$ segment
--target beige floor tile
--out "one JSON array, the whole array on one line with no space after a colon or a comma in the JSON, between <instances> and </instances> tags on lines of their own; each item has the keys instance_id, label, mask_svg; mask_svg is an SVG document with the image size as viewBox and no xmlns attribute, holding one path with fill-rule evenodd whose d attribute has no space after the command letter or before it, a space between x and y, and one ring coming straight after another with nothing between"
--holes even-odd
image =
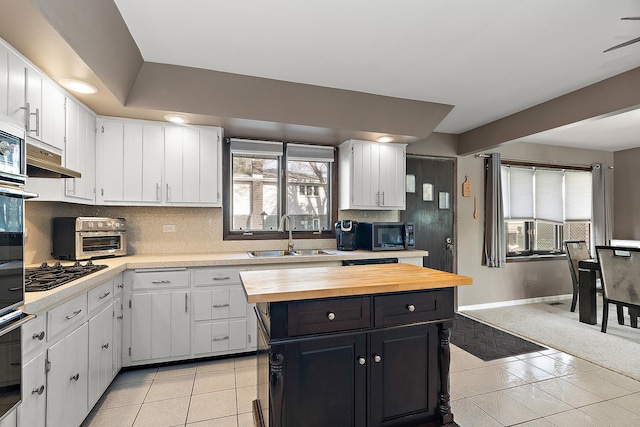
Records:
<instances>
[{"instance_id":1,"label":"beige floor tile","mask_svg":"<svg viewBox=\"0 0 640 427\"><path fill-rule=\"evenodd\" d=\"M640 393L636 393L610 400L611 402L620 407L637 415L640 415Z\"/></svg>"},{"instance_id":2,"label":"beige floor tile","mask_svg":"<svg viewBox=\"0 0 640 427\"><path fill-rule=\"evenodd\" d=\"M465 352L460 352L452 354L451 358L450 371L453 372L457 372L471 369L486 366L485 362L481 359L469 353Z\"/></svg>"},{"instance_id":3,"label":"beige floor tile","mask_svg":"<svg viewBox=\"0 0 640 427\"><path fill-rule=\"evenodd\" d=\"M451 374L450 381L451 390L453 390L465 397L470 397L490 392L496 391L498 389L494 386L486 383L470 373L469 371L464 371L462 372L456 372Z\"/></svg>"},{"instance_id":4,"label":"beige floor tile","mask_svg":"<svg viewBox=\"0 0 640 427\"><path fill-rule=\"evenodd\" d=\"M518 425L518 427L556 427L551 422L546 420L547 419L538 419L530 421Z\"/></svg>"},{"instance_id":5,"label":"beige floor tile","mask_svg":"<svg viewBox=\"0 0 640 427\"><path fill-rule=\"evenodd\" d=\"M510 362L500 365L504 369L527 382L534 382L554 378L554 375L522 360L518 360L516 361Z\"/></svg>"},{"instance_id":6,"label":"beige floor tile","mask_svg":"<svg viewBox=\"0 0 640 427\"><path fill-rule=\"evenodd\" d=\"M235 368L236 376L236 387L242 387L253 386L257 384L257 371L256 367L244 367L240 368Z\"/></svg>"},{"instance_id":7,"label":"beige floor tile","mask_svg":"<svg viewBox=\"0 0 640 427\"><path fill-rule=\"evenodd\" d=\"M192 395L194 380L194 376L186 375L187 376L172 377L154 380L145 399L145 403L154 401L170 399Z\"/></svg>"},{"instance_id":8,"label":"beige floor tile","mask_svg":"<svg viewBox=\"0 0 640 427\"><path fill-rule=\"evenodd\" d=\"M503 427L500 423L485 412L468 399L462 399L451 403L452 411L454 415L454 421L460 426L487 427Z\"/></svg>"},{"instance_id":9,"label":"beige floor tile","mask_svg":"<svg viewBox=\"0 0 640 427\"><path fill-rule=\"evenodd\" d=\"M173 365L164 366L159 368L157 373L155 379L159 379L190 375L194 376L196 372L197 363L193 362L194 363L189 363Z\"/></svg>"},{"instance_id":10,"label":"beige floor tile","mask_svg":"<svg viewBox=\"0 0 640 427\"><path fill-rule=\"evenodd\" d=\"M235 368L249 367L252 366L254 367L257 366L257 356L255 353L252 353L236 357L235 360Z\"/></svg>"},{"instance_id":11,"label":"beige floor tile","mask_svg":"<svg viewBox=\"0 0 640 427\"><path fill-rule=\"evenodd\" d=\"M619 427L636 427L640 425L640 416L637 415L620 407L609 401L578 408L582 412L601 422L604 425Z\"/></svg>"},{"instance_id":12,"label":"beige floor tile","mask_svg":"<svg viewBox=\"0 0 640 427\"><path fill-rule=\"evenodd\" d=\"M190 396L153 402L147 402L143 404L134 423L134 427L168 427L185 424L190 400Z\"/></svg>"},{"instance_id":13,"label":"beige floor tile","mask_svg":"<svg viewBox=\"0 0 640 427\"><path fill-rule=\"evenodd\" d=\"M600 369L588 372L592 375L596 376L625 389L635 393L640 391L640 382L632 378L625 376L604 368L598 368Z\"/></svg>"},{"instance_id":14,"label":"beige floor tile","mask_svg":"<svg viewBox=\"0 0 640 427\"><path fill-rule=\"evenodd\" d=\"M196 374L193 390L193 394L198 394L229 389L235 389L236 385L235 380L235 369L228 369L226 370L218 371L200 372Z\"/></svg>"},{"instance_id":15,"label":"beige floor tile","mask_svg":"<svg viewBox=\"0 0 640 427\"><path fill-rule=\"evenodd\" d=\"M524 380L509 372L504 369L499 365L492 365L470 370L468 372L477 377L486 383L498 389L503 389L517 386L525 384Z\"/></svg>"},{"instance_id":16,"label":"beige floor tile","mask_svg":"<svg viewBox=\"0 0 640 427\"><path fill-rule=\"evenodd\" d=\"M530 352L532 353L527 353L515 356L517 359L522 360L528 359L534 357L538 357L542 355L544 355L544 353L540 352ZM547 351L549 350L545 350L545 352Z\"/></svg>"},{"instance_id":17,"label":"beige floor tile","mask_svg":"<svg viewBox=\"0 0 640 427\"><path fill-rule=\"evenodd\" d=\"M236 389L237 403L237 413L240 414L245 413L252 412L253 406L253 402L257 397L257 386L251 386L247 387L240 387Z\"/></svg>"},{"instance_id":18,"label":"beige floor tile","mask_svg":"<svg viewBox=\"0 0 640 427\"><path fill-rule=\"evenodd\" d=\"M230 416L221 418L213 419L191 423L186 424L187 427L238 427L238 421L237 416ZM254 427L253 425L250 427Z\"/></svg>"},{"instance_id":19,"label":"beige floor tile","mask_svg":"<svg viewBox=\"0 0 640 427\"><path fill-rule=\"evenodd\" d=\"M505 391L506 394L533 411L539 416L546 416L573 409L570 405L530 384L522 385Z\"/></svg>"},{"instance_id":20,"label":"beige floor tile","mask_svg":"<svg viewBox=\"0 0 640 427\"><path fill-rule=\"evenodd\" d=\"M556 376L560 376L573 374L579 371L576 368L566 364L558 360L552 358L548 356L540 356L532 358L526 359L525 358L525 362L533 365Z\"/></svg>"},{"instance_id":21,"label":"beige floor tile","mask_svg":"<svg viewBox=\"0 0 640 427\"><path fill-rule=\"evenodd\" d=\"M599 369L599 366L587 361L565 353L559 352L560 353L549 354L548 356L556 360L558 360L581 371L589 371Z\"/></svg>"},{"instance_id":22,"label":"beige floor tile","mask_svg":"<svg viewBox=\"0 0 640 427\"><path fill-rule=\"evenodd\" d=\"M602 399L595 395L581 388L571 384L559 378L556 378L535 383L533 385L554 397L561 400L575 408L600 402Z\"/></svg>"},{"instance_id":23,"label":"beige floor tile","mask_svg":"<svg viewBox=\"0 0 640 427\"><path fill-rule=\"evenodd\" d=\"M575 409L570 411L564 412L547 417L544 418L554 424L554 426L561 427L604 427L601 422L586 414L577 409Z\"/></svg>"},{"instance_id":24,"label":"beige floor tile","mask_svg":"<svg viewBox=\"0 0 640 427\"><path fill-rule=\"evenodd\" d=\"M98 401L94 408L95 410L99 410L143 403L153 382L149 381L143 382L118 384L112 384Z\"/></svg>"},{"instance_id":25,"label":"beige floor tile","mask_svg":"<svg viewBox=\"0 0 640 427\"><path fill-rule=\"evenodd\" d=\"M197 363L197 373L207 372L214 371L223 370L234 369L235 365L234 358L228 358L224 359L220 359L210 360L201 361Z\"/></svg>"},{"instance_id":26,"label":"beige floor tile","mask_svg":"<svg viewBox=\"0 0 640 427\"><path fill-rule=\"evenodd\" d=\"M539 415L534 412L516 400L507 395L505 391L499 391L469 398L469 400L493 418L505 426L509 426L539 418Z\"/></svg>"},{"instance_id":27,"label":"beige floor tile","mask_svg":"<svg viewBox=\"0 0 640 427\"><path fill-rule=\"evenodd\" d=\"M190 423L198 421L203 421L218 418L233 416L237 415L236 393L235 390L224 390L222 391L193 395L191 401L188 413L187 422Z\"/></svg>"},{"instance_id":28,"label":"beige floor tile","mask_svg":"<svg viewBox=\"0 0 640 427\"><path fill-rule=\"evenodd\" d=\"M253 413L244 413L238 415L238 427L254 427Z\"/></svg>"},{"instance_id":29,"label":"beige floor tile","mask_svg":"<svg viewBox=\"0 0 640 427\"><path fill-rule=\"evenodd\" d=\"M630 394L629 391L594 375L593 375L589 371L585 372L580 372L576 374L566 376L561 379L590 392L604 399L610 399Z\"/></svg>"},{"instance_id":30,"label":"beige floor tile","mask_svg":"<svg viewBox=\"0 0 640 427\"><path fill-rule=\"evenodd\" d=\"M112 384L119 384L135 382L150 381L154 380L158 369L156 368L142 368L144 369L139 369L124 371L122 371L117 375Z\"/></svg>"},{"instance_id":31,"label":"beige floor tile","mask_svg":"<svg viewBox=\"0 0 640 427\"><path fill-rule=\"evenodd\" d=\"M132 427L141 406L140 403L136 405L122 406L115 408L105 409L93 411L89 414L80 427Z\"/></svg>"}]
</instances>

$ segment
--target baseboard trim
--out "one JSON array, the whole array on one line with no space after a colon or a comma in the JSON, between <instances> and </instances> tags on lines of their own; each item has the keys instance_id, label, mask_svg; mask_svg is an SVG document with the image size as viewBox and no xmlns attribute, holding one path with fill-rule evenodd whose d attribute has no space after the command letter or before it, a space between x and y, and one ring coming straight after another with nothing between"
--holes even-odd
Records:
<instances>
[{"instance_id":1,"label":"baseboard trim","mask_svg":"<svg viewBox=\"0 0 640 427\"><path fill-rule=\"evenodd\" d=\"M504 301L490 303L469 305L459 306L457 311L469 311L493 308L512 306L546 302L552 302L572 298L572 294L567 294L563 295L558 295L532 298L516 300Z\"/></svg>"}]
</instances>

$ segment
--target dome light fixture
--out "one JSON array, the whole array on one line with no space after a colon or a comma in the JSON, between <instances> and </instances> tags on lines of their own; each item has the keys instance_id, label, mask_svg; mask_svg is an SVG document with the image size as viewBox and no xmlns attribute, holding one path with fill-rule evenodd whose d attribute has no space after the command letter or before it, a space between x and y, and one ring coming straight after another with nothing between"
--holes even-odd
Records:
<instances>
[{"instance_id":1,"label":"dome light fixture","mask_svg":"<svg viewBox=\"0 0 640 427\"><path fill-rule=\"evenodd\" d=\"M383 135L376 138L376 141L379 142L386 143L391 142L395 139L391 136L387 135Z\"/></svg>"},{"instance_id":2,"label":"dome light fixture","mask_svg":"<svg viewBox=\"0 0 640 427\"><path fill-rule=\"evenodd\" d=\"M98 92L98 88L86 82L74 79L62 79L58 81L63 87L73 92L85 94L94 94Z\"/></svg>"},{"instance_id":3,"label":"dome light fixture","mask_svg":"<svg viewBox=\"0 0 640 427\"><path fill-rule=\"evenodd\" d=\"M189 122L188 118L184 115L182 114L170 113L172 114L167 114L163 117L168 121L169 121L173 123L181 124L185 124Z\"/></svg>"}]
</instances>

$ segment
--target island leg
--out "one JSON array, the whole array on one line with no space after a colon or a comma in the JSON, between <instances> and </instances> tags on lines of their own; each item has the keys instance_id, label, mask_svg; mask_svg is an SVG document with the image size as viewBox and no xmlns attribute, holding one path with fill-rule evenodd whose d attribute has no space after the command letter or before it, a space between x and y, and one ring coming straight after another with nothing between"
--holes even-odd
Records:
<instances>
[{"instance_id":1,"label":"island leg","mask_svg":"<svg viewBox=\"0 0 640 427\"><path fill-rule=\"evenodd\" d=\"M274 427L282 427L284 399L284 376L283 371L284 355L280 352L272 352L270 355L270 400L270 410L272 413L272 418Z\"/></svg>"},{"instance_id":2,"label":"island leg","mask_svg":"<svg viewBox=\"0 0 640 427\"><path fill-rule=\"evenodd\" d=\"M440 379L440 384L438 396L438 408L443 426L458 426L454 421L454 417L451 411L450 400L450 361L451 357L450 346L450 339L452 323L453 322L449 321L438 324L440 343L438 356Z\"/></svg>"}]
</instances>

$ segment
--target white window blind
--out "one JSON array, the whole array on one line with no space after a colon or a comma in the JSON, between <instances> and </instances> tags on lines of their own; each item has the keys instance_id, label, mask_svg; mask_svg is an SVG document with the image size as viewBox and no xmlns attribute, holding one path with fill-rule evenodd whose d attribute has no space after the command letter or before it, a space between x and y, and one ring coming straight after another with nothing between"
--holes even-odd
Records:
<instances>
[{"instance_id":1,"label":"white window blind","mask_svg":"<svg viewBox=\"0 0 640 427\"><path fill-rule=\"evenodd\" d=\"M534 191L533 180L534 170L531 168L509 167L509 191L510 219L534 219Z\"/></svg>"},{"instance_id":2,"label":"white window blind","mask_svg":"<svg viewBox=\"0 0 640 427\"><path fill-rule=\"evenodd\" d=\"M592 177L591 172L581 171L567 171L565 174L565 221L590 221L592 213Z\"/></svg>"},{"instance_id":3,"label":"white window blind","mask_svg":"<svg viewBox=\"0 0 640 427\"><path fill-rule=\"evenodd\" d=\"M510 195L509 174L509 167L501 166L501 186L503 198L503 212L504 218L511 218L510 204L510 200L509 193Z\"/></svg>"},{"instance_id":4,"label":"white window blind","mask_svg":"<svg viewBox=\"0 0 640 427\"><path fill-rule=\"evenodd\" d=\"M240 139L230 139L230 150L232 154L247 156L274 157L283 156L283 143L281 142L260 141Z\"/></svg>"},{"instance_id":5,"label":"white window blind","mask_svg":"<svg viewBox=\"0 0 640 427\"><path fill-rule=\"evenodd\" d=\"M326 162L334 162L334 154L335 148L330 146L325 147L323 146L317 146L297 144L287 144L287 160L292 161L303 161Z\"/></svg>"},{"instance_id":6,"label":"white window blind","mask_svg":"<svg viewBox=\"0 0 640 427\"><path fill-rule=\"evenodd\" d=\"M534 174L535 178L535 218L539 220L543 220L562 223L564 219L563 179L564 173L562 170L536 169Z\"/></svg>"}]
</instances>

